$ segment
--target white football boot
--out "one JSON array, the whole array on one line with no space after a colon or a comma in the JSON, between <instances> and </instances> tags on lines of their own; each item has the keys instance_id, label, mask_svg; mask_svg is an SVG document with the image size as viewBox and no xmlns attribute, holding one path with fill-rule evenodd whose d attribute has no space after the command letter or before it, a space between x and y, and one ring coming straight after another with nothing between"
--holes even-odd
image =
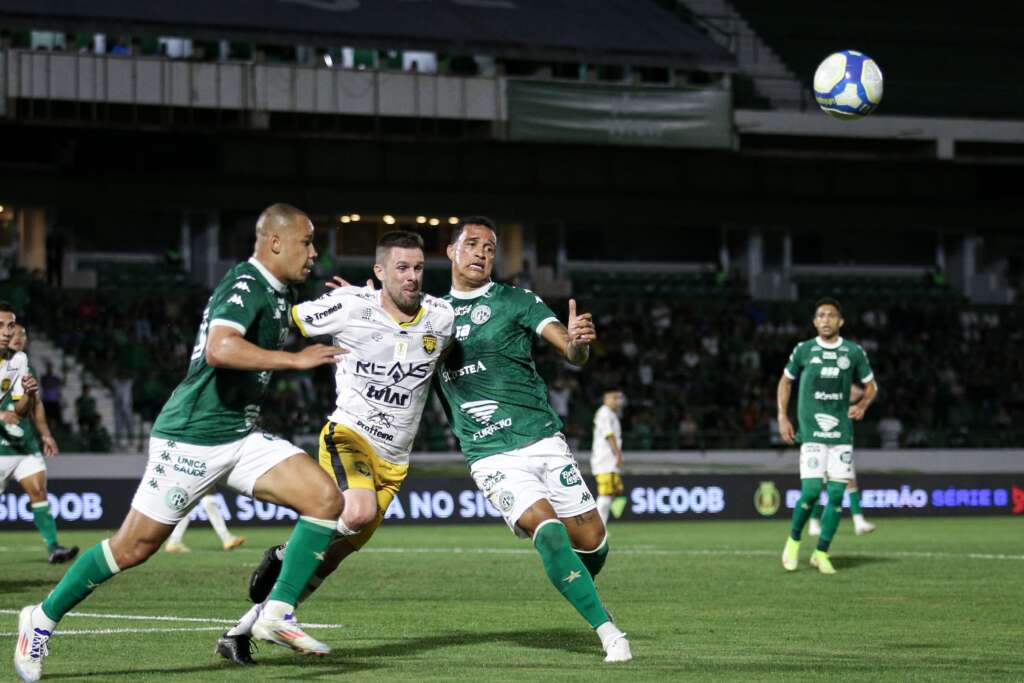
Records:
<instances>
[{"instance_id":1,"label":"white football boot","mask_svg":"<svg viewBox=\"0 0 1024 683\"><path fill-rule=\"evenodd\" d=\"M51 633L41 628L34 628L32 624L32 613L37 605L30 605L23 608L19 614L18 635L14 657L15 670L23 681L37 681L41 678L42 670L42 658L48 655L48 643Z\"/></svg>"},{"instance_id":2,"label":"white football boot","mask_svg":"<svg viewBox=\"0 0 1024 683\"><path fill-rule=\"evenodd\" d=\"M306 634L291 612L280 619L269 618L263 611L252 627L251 631L252 637L288 648L305 655L323 656L330 652L330 647Z\"/></svg>"}]
</instances>

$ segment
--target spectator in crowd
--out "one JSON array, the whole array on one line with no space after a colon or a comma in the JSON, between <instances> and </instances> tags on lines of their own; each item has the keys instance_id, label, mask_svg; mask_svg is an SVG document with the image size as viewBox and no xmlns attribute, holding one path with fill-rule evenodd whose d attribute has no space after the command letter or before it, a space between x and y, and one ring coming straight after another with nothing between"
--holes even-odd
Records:
<instances>
[{"instance_id":1,"label":"spectator in crowd","mask_svg":"<svg viewBox=\"0 0 1024 683\"><path fill-rule=\"evenodd\" d=\"M903 427L902 423L896 414L895 406L889 405L883 418L879 422L877 427L881 442L881 448L886 449L898 449L900 446L900 438L903 431Z\"/></svg>"},{"instance_id":2,"label":"spectator in crowd","mask_svg":"<svg viewBox=\"0 0 1024 683\"><path fill-rule=\"evenodd\" d=\"M44 409L48 419L53 426L63 425L61 397L63 380L55 371L52 362L47 361L45 371L40 379L41 395Z\"/></svg>"},{"instance_id":3,"label":"spectator in crowd","mask_svg":"<svg viewBox=\"0 0 1024 683\"><path fill-rule=\"evenodd\" d=\"M114 400L114 413L115 423L114 440L116 445L127 445L132 439L134 422L133 403L133 391L134 379L130 371L123 366L119 366L120 371L111 383Z\"/></svg>"},{"instance_id":4,"label":"spectator in crowd","mask_svg":"<svg viewBox=\"0 0 1024 683\"><path fill-rule=\"evenodd\" d=\"M87 437L97 431L100 425L100 419L95 400L91 393L91 388L88 384L82 386L82 393L76 401L76 411L79 430L83 437Z\"/></svg>"}]
</instances>

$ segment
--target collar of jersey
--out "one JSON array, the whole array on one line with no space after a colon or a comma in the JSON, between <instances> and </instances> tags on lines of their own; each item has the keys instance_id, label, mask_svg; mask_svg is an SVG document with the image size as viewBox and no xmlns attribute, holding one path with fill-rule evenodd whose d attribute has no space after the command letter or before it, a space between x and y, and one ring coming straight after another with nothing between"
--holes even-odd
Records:
<instances>
[{"instance_id":1,"label":"collar of jersey","mask_svg":"<svg viewBox=\"0 0 1024 683\"><path fill-rule=\"evenodd\" d=\"M455 290L453 287L450 291L450 294L453 298L467 300L477 298L487 293L494 284L493 281L473 290L465 291Z\"/></svg>"},{"instance_id":2,"label":"collar of jersey","mask_svg":"<svg viewBox=\"0 0 1024 683\"><path fill-rule=\"evenodd\" d=\"M833 350L839 348L842 344L844 340L840 335L835 342L831 344L825 342L819 337L815 337L816 344L821 347L826 349Z\"/></svg>"},{"instance_id":3,"label":"collar of jersey","mask_svg":"<svg viewBox=\"0 0 1024 683\"><path fill-rule=\"evenodd\" d=\"M286 289L286 285L282 283L259 261L254 257L249 257L248 262L255 267L271 286L278 292L284 292Z\"/></svg>"}]
</instances>

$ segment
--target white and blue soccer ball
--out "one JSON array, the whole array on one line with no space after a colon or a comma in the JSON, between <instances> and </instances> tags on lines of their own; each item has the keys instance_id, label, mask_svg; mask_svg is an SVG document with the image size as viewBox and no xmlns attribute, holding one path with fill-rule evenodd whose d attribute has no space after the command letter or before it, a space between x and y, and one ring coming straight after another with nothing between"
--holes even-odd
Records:
<instances>
[{"instance_id":1,"label":"white and blue soccer ball","mask_svg":"<svg viewBox=\"0 0 1024 683\"><path fill-rule=\"evenodd\" d=\"M822 61L815 72L813 86L816 101L825 113L840 119L854 119L863 117L873 112L880 102L883 94L883 75L876 62L861 52L850 50L845 50L830 55Z\"/></svg>"}]
</instances>

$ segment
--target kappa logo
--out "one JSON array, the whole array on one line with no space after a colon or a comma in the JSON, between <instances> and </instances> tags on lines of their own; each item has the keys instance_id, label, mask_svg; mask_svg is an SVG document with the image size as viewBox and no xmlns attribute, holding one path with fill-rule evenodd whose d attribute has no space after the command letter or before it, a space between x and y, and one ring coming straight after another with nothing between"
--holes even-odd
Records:
<instances>
[{"instance_id":1,"label":"kappa logo","mask_svg":"<svg viewBox=\"0 0 1024 683\"><path fill-rule=\"evenodd\" d=\"M815 413L814 418L821 430L827 432L835 428L840 423L839 419L831 415L820 413Z\"/></svg>"},{"instance_id":2,"label":"kappa logo","mask_svg":"<svg viewBox=\"0 0 1024 683\"><path fill-rule=\"evenodd\" d=\"M233 294L227 301L227 303L236 305L244 308L245 304L243 299L237 294Z\"/></svg>"},{"instance_id":3,"label":"kappa logo","mask_svg":"<svg viewBox=\"0 0 1024 683\"><path fill-rule=\"evenodd\" d=\"M823 362L820 357L816 356L815 356L811 359L809 364L816 364L820 365L824 363Z\"/></svg>"},{"instance_id":4,"label":"kappa logo","mask_svg":"<svg viewBox=\"0 0 1024 683\"><path fill-rule=\"evenodd\" d=\"M474 420L481 424L486 424L490 423L492 417L499 407L498 402L491 400L468 401L460 405L460 410L472 416Z\"/></svg>"},{"instance_id":5,"label":"kappa logo","mask_svg":"<svg viewBox=\"0 0 1024 683\"><path fill-rule=\"evenodd\" d=\"M241 280L237 280L234 284L232 288L234 289L238 289L245 292L251 292L249 285L245 282Z\"/></svg>"}]
</instances>

